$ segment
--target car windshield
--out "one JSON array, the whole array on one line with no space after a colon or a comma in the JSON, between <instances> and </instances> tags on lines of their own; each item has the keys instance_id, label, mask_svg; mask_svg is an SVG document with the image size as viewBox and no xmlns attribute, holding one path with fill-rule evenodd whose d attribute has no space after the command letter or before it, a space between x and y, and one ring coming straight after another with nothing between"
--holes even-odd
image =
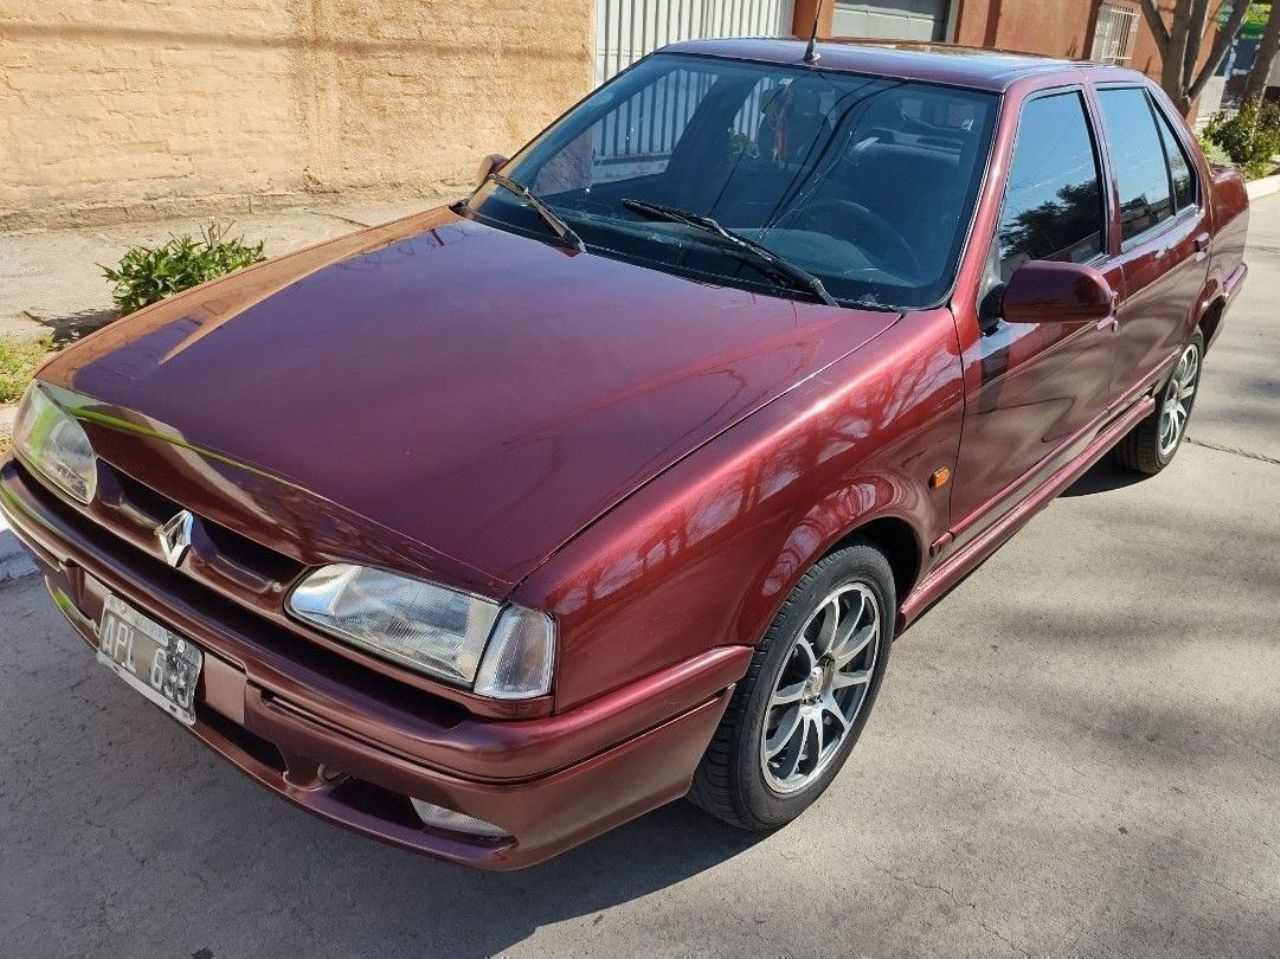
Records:
<instances>
[{"instance_id":1,"label":"car windshield","mask_svg":"<svg viewBox=\"0 0 1280 959\"><path fill-rule=\"evenodd\" d=\"M467 202L475 216L517 232L563 241L524 191L527 187L590 251L673 273L783 296L889 309L917 308L936 304L950 288L988 151L998 98L976 91L852 74L677 54L657 54L644 60L590 96L525 148L501 172L516 188L489 180Z\"/></svg>"}]
</instances>

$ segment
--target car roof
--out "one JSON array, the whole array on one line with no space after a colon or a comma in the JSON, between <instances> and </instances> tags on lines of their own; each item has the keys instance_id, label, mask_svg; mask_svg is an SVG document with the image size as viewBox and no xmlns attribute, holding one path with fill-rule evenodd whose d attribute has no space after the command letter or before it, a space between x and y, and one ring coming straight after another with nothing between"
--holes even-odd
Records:
<instances>
[{"instance_id":1,"label":"car roof","mask_svg":"<svg viewBox=\"0 0 1280 959\"><path fill-rule=\"evenodd\" d=\"M1082 79L1086 74L1095 80L1145 81L1145 76L1135 71L1087 62L930 42L842 40L818 41L819 69L937 82L1000 92L1019 79L1064 73L1068 79ZM792 38L754 37L682 41L664 47L659 51L782 64L802 64L806 41Z\"/></svg>"}]
</instances>

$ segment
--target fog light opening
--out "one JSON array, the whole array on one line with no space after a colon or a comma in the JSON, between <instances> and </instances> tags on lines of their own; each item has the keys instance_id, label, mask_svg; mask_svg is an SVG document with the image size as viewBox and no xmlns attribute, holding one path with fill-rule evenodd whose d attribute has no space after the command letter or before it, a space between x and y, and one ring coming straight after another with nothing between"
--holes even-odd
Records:
<instances>
[{"instance_id":1,"label":"fog light opening","mask_svg":"<svg viewBox=\"0 0 1280 959\"><path fill-rule=\"evenodd\" d=\"M510 834L500 827L471 816L428 802L410 797L410 801L417 815L426 827L492 840L511 838Z\"/></svg>"}]
</instances>

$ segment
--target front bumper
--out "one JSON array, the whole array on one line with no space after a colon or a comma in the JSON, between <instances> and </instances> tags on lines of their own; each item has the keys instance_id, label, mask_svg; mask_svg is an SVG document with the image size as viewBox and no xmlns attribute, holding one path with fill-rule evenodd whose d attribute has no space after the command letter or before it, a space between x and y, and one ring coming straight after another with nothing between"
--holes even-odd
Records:
<instances>
[{"instance_id":1,"label":"front bumper","mask_svg":"<svg viewBox=\"0 0 1280 959\"><path fill-rule=\"evenodd\" d=\"M536 719L503 721L474 716L457 705L340 664L295 637L272 635L270 624L92 524L11 461L0 467L0 508L41 569L55 602L87 643L97 646L97 625L106 596L111 592L200 645L206 655L191 732L266 787L322 818L392 844L472 866L507 870L533 864L682 795L728 703L733 685L746 671L752 650L739 646L716 648L564 713ZM425 828L411 810L410 795L498 825L510 834L504 840L488 841Z\"/></svg>"}]
</instances>

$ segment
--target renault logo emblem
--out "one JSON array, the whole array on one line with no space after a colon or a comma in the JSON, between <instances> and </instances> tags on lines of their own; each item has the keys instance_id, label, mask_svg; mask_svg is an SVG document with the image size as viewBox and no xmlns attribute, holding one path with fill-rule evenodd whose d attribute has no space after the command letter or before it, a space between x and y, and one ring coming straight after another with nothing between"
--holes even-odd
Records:
<instances>
[{"instance_id":1,"label":"renault logo emblem","mask_svg":"<svg viewBox=\"0 0 1280 959\"><path fill-rule=\"evenodd\" d=\"M193 514L186 510L182 510L167 522L158 527L156 531L165 560L172 567L178 567L192 544Z\"/></svg>"}]
</instances>

